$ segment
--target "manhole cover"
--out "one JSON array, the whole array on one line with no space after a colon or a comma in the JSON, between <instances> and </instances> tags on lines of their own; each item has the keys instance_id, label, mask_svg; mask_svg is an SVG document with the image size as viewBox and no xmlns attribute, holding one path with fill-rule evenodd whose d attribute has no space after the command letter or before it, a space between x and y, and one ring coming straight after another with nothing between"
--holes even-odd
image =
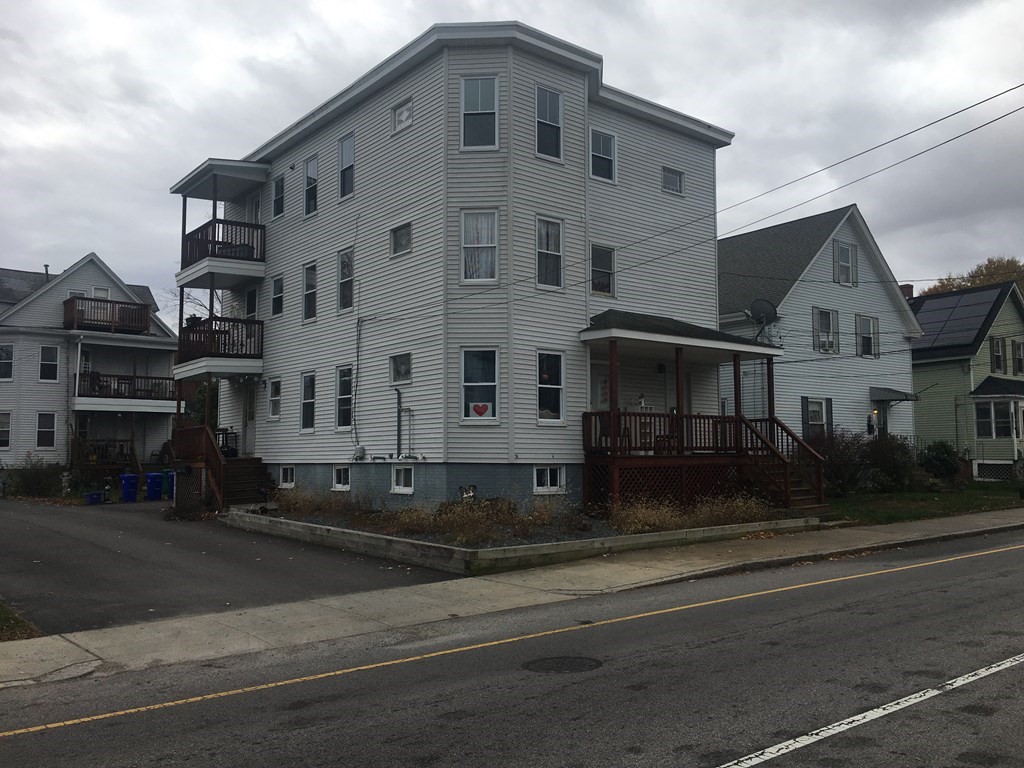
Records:
<instances>
[{"instance_id":1,"label":"manhole cover","mask_svg":"<svg viewBox=\"0 0 1024 768\"><path fill-rule=\"evenodd\" d=\"M587 657L548 657L531 660L523 664L523 669L533 672L544 673L576 673L590 671L598 668L604 664L598 659Z\"/></svg>"}]
</instances>

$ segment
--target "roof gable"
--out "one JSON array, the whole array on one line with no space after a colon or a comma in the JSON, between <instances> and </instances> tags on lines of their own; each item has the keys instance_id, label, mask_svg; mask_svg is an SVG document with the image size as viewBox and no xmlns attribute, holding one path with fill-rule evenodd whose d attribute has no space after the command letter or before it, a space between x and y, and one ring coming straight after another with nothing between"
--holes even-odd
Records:
<instances>
[{"instance_id":1,"label":"roof gable","mask_svg":"<svg viewBox=\"0 0 1024 768\"><path fill-rule=\"evenodd\" d=\"M979 352L993 324L1008 300L1012 302L1024 323L1024 302L1014 282L1006 282L997 284L915 297L909 303L925 333L910 343L914 362L942 358L974 356Z\"/></svg>"}]
</instances>

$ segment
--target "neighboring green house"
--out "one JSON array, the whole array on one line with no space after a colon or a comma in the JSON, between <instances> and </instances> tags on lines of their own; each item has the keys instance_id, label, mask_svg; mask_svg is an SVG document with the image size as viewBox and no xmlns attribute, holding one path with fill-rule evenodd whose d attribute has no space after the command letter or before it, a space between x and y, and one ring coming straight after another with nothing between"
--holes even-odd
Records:
<instances>
[{"instance_id":1,"label":"neighboring green house","mask_svg":"<svg viewBox=\"0 0 1024 768\"><path fill-rule=\"evenodd\" d=\"M999 284L917 297L909 301L925 334L912 342L914 391L920 396L915 405L916 434L923 444L942 439L953 444L961 457L972 462L974 476L981 479L1010 479L1012 462L1023 455L1022 416L1024 412L1024 300L1013 281Z\"/></svg>"}]
</instances>

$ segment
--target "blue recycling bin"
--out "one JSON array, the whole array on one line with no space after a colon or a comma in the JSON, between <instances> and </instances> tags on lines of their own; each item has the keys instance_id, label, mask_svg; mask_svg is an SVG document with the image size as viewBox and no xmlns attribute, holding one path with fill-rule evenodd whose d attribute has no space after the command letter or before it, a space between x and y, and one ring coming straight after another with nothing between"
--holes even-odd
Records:
<instances>
[{"instance_id":1,"label":"blue recycling bin","mask_svg":"<svg viewBox=\"0 0 1024 768\"><path fill-rule=\"evenodd\" d=\"M153 473L146 473L146 499L150 501L160 500L162 498L163 484L163 475L160 471Z\"/></svg>"},{"instance_id":2,"label":"blue recycling bin","mask_svg":"<svg viewBox=\"0 0 1024 768\"><path fill-rule=\"evenodd\" d=\"M139 479L137 475L127 474L120 475L121 480L122 502L136 502L138 493L138 483Z\"/></svg>"}]
</instances>

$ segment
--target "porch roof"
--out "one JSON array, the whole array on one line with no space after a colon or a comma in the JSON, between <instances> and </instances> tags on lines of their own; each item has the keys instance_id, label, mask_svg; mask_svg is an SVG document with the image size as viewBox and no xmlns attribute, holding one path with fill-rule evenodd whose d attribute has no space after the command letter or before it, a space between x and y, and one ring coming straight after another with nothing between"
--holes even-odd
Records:
<instances>
[{"instance_id":1,"label":"porch roof","mask_svg":"<svg viewBox=\"0 0 1024 768\"><path fill-rule=\"evenodd\" d=\"M869 398L873 401L887 401L891 402L914 401L919 401L919 396L911 392L904 392L896 389L885 387L875 387L873 386L869 388Z\"/></svg>"},{"instance_id":2,"label":"porch roof","mask_svg":"<svg viewBox=\"0 0 1024 768\"><path fill-rule=\"evenodd\" d=\"M172 194L180 194L192 198L214 200L214 178L216 177L216 198L220 201L237 199L258 188L268 180L271 166L267 163L210 158L169 189Z\"/></svg>"},{"instance_id":3,"label":"porch roof","mask_svg":"<svg viewBox=\"0 0 1024 768\"><path fill-rule=\"evenodd\" d=\"M661 345L696 351L696 359L702 362L717 363L730 361L733 354L739 354L742 360L758 359L780 356L785 352L782 348L757 342L735 335L666 317L615 310L607 310L592 317L588 327L580 331L580 339L584 344L591 345L613 339L626 341L628 348L644 349Z\"/></svg>"},{"instance_id":4,"label":"porch roof","mask_svg":"<svg viewBox=\"0 0 1024 768\"><path fill-rule=\"evenodd\" d=\"M971 392L972 397L991 397L1016 398L1024 399L1024 381L1020 381L992 376L988 376L976 389Z\"/></svg>"}]
</instances>

